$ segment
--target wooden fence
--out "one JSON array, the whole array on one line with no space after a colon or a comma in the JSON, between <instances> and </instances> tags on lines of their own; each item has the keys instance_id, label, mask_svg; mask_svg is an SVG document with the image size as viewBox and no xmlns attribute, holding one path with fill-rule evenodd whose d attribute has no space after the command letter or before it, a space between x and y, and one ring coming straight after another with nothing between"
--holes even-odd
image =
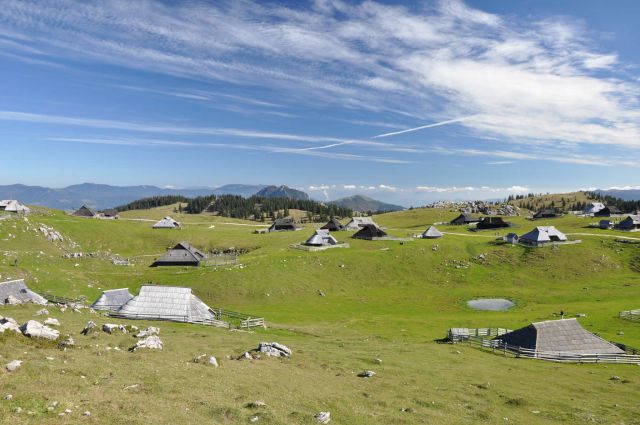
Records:
<instances>
[{"instance_id":1,"label":"wooden fence","mask_svg":"<svg viewBox=\"0 0 640 425\"><path fill-rule=\"evenodd\" d=\"M534 350L507 344L498 339L486 339L481 336L465 336L455 335L455 339L449 339L453 342L464 342L480 348L490 350L494 353L518 358L522 357L556 362L577 363L607 363L630 364L640 364L640 355L634 354L580 354L546 351Z\"/></svg>"},{"instance_id":2,"label":"wooden fence","mask_svg":"<svg viewBox=\"0 0 640 425\"><path fill-rule=\"evenodd\" d=\"M640 308L635 310L622 311L619 313L619 317L624 319L633 320L640 320Z\"/></svg>"},{"instance_id":3,"label":"wooden fence","mask_svg":"<svg viewBox=\"0 0 640 425\"><path fill-rule=\"evenodd\" d=\"M462 342L467 340L471 337L493 336L491 337L500 336L512 331L504 328L451 328L448 332L447 337L450 341L455 342Z\"/></svg>"},{"instance_id":4,"label":"wooden fence","mask_svg":"<svg viewBox=\"0 0 640 425\"><path fill-rule=\"evenodd\" d=\"M70 298L60 297L49 293L45 293L41 295L48 301L52 303L69 305L70 304L84 304L86 301L86 296L81 296L74 299Z\"/></svg>"},{"instance_id":5,"label":"wooden fence","mask_svg":"<svg viewBox=\"0 0 640 425\"><path fill-rule=\"evenodd\" d=\"M230 322L236 322L239 329L248 329L254 327L267 327L264 318L260 317L256 317L242 313L226 310L219 308L213 308L212 310L218 320L222 320L223 317Z\"/></svg>"},{"instance_id":6,"label":"wooden fence","mask_svg":"<svg viewBox=\"0 0 640 425\"><path fill-rule=\"evenodd\" d=\"M233 265L237 264L238 259L237 258L237 254L234 252L230 253L210 254L200 263L204 266L214 266Z\"/></svg>"}]
</instances>

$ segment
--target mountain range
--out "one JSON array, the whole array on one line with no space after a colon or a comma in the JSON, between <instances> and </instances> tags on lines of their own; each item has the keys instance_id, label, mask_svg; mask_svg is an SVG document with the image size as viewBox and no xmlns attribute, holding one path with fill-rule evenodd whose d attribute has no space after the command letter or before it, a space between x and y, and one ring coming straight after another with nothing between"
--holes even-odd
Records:
<instances>
[{"instance_id":1,"label":"mountain range","mask_svg":"<svg viewBox=\"0 0 640 425\"><path fill-rule=\"evenodd\" d=\"M50 188L39 186L30 186L18 184L0 186L0 199L17 199L25 204L42 206L65 210L76 209L84 205L100 210L125 204L146 197L166 195L181 195L189 198L214 194L218 195L229 194L248 197L253 195L265 188L272 186L258 185L228 184L217 188L187 188L183 189L163 188L148 185L132 186L117 186L89 183L85 183L61 188ZM287 192L286 187L279 192Z\"/></svg>"},{"instance_id":2,"label":"mountain range","mask_svg":"<svg viewBox=\"0 0 640 425\"><path fill-rule=\"evenodd\" d=\"M622 199L626 201L633 201L640 200L640 189L609 189L605 190L596 190L596 192L603 196L611 196Z\"/></svg>"},{"instance_id":3,"label":"mountain range","mask_svg":"<svg viewBox=\"0 0 640 425\"><path fill-rule=\"evenodd\" d=\"M397 205L385 203L363 195L355 195L343 198L330 202L342 207L350 209L354 211L363 212L375 212L380 211L387 212L404 210L404 207Z\"/></svg>"}]
</instances>

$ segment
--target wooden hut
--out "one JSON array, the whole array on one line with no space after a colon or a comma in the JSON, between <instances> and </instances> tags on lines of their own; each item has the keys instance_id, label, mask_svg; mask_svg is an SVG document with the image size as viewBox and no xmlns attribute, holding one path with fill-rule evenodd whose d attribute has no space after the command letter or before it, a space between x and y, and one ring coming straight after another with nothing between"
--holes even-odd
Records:
<instances>
[{"instance_id":1,"label":"wooden hut","mask_svg":"<svg viewBox=\"0 0 640 425\"><path fill-rule=\"evenodd\" d=\"M82 206L71 215L78 217L93 218L97 216L96 212L90 208L85 205Z\"/></svg>"},{"instance_id":2,"label":"wooden hut","mask_svg":"<svg viewBox=\"0 0 640 425\"><path fill-rule=\"evenodd\" d=\"M386 232L374 225L370 224L365 224L359 231L355 233L352 237L357 239L374 240L380 238L384 238L388 236Z\"/></svg>"},{"instance_id":3,"label":"wooden hut","mask_svg":"<svg viewBox=\"0 0 640 425\"><path fill-rule=\"evenodd\" d=\"M202 261L207 258L205 254L189 244L188 242L182 241L169 250L152 264L151 267L166 266L199 266Z\"/></svg>"},{"instance_id":4,"label":"wooden hut","mask_svg":"<svg viewBox=\"0 0 640 425\"><path fill-rule=\"evenodd\" d=\"M466 213L462 213L457 217L450 222L451 225L466 225L479 222L480 220L479 218L471 214Z\"/></svg>"},{"instance_id":5,"label":"wooden hut","mask_svg":"<svg viewBox=\"0 0 640 425\"><path fill-rule=\"evenodd\" d=\"M335 231L341 231L345 229L345 226L340 223L336 218L332 218L324 225L319 229L325 230L329 230L330 232Z\"/></svg>"},{"instance_id":6,"label":"wooden hut","mask_svg":"<svg viewBox=\"0 0 640 425\"><path fill-rule=\"evenodd\" d=\"M509 223L504 221L502 217L482 217L475 227L478 229L489 229L506 228L511 227Z\"/></svg>"},{"instance_id":7,"label":"wooden hut","mask_svg":"<svg viewBox=\"0 0 640 425\"><path fill-rule=\"evenodd\" d=\"M276 219L268 229L267 231L270 232L289 231L293 231L300 230L295 223L293 219L289 218L283 218L281 219Z\"/></svg>"}]
</instances>

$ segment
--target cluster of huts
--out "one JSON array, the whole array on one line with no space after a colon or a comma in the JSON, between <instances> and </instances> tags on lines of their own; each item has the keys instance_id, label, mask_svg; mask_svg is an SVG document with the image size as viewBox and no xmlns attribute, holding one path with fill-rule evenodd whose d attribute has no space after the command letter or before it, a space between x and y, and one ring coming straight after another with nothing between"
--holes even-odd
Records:
<instances>
[{"instance_id":1,"label":"cluster of huts","mask_svg":"<svg viewBox=\"0 0 640 425\"><path fill-rule=\"evenodd\" d=\"M17 200L0 200L0 212L3 212L19 214L29 214L31 210L26 206Z\"/></svg>"},{"instance_id":2,"label":"cluster of huts","mask_svg":"<svg viewBox=\"0 0 640 425\"><path fill-rule=\"evenodd\" d=\"M93 209L85 205L84 205L75 211L71 213L72 216L79 217L88 218L111 219L118 219L119 217L118 211L115 209L108 209L100 211L96 211Z\"/></svg>"}]
</instances>

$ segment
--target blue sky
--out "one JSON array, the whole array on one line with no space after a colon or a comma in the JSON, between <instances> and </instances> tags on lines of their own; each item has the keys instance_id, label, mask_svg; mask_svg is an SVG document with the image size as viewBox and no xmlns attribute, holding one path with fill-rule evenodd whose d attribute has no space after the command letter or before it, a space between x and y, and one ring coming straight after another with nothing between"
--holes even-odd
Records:
<instances>
[{"instance_id":1,"label":"blue sky","mask_svg":"<svg viewBox=\"0 0 640 425\"><path fill-rule=\"evenodd\" d=\"M18 1L5 0L0 12L0 142L4 161L0 171L0 184L21 183L58 187L85 181L121 185L149 184L180 187L221 185L227 183L275 183L301 188L321 200L360 193L407 205L419 205L434 199L497 198L510 194L640 185L640 51L636 46L640 35L640 3L635 1L497 1L353 2L331 1L267 3L235 2Z\"/></svg>"}]
</instances>

